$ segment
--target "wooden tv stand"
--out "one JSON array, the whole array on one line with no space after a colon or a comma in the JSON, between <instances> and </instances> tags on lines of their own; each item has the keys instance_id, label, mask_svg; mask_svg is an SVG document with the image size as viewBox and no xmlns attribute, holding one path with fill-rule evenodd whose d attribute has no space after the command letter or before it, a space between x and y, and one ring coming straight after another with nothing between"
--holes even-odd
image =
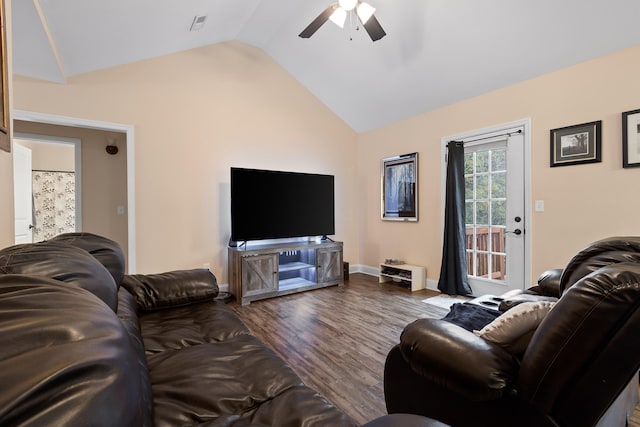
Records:
<instances>
[{"instance_id":1,"label":"wooden tv stand","mask_svg":"<svg viewBox=\"0 0 640 427\"><path fill-rule=\"evenodd\" d=\"M290 243L260 244L251 244L247 247L229 247L228 252L229 290L243 306L253 301L336 285L343 285L343 242L292 242Z\"/></svg>"}]
</instances>

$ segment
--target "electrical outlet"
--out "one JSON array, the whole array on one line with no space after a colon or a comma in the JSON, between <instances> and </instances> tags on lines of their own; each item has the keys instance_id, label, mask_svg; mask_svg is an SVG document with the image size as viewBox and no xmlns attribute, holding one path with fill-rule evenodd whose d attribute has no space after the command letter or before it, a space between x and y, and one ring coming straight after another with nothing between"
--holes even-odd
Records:
<instances>
[{"instance_id":1,"label":"electrical outlet","mask_svg":"<svg viewBox=\"0 0 640 427\"><path fill-rule=\"evenodd\" d=\"M535 211L538 212L544 212L545 209L544 204L544 200L535 200Z\"/></svg>"}]
</instances>

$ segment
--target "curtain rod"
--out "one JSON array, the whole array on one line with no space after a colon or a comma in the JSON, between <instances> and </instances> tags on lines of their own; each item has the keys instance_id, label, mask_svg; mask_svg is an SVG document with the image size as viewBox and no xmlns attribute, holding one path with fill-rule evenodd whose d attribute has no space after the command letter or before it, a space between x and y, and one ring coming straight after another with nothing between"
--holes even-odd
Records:
<instances>
[{"instance_id":1,"label":"curtain rod","mask_svg":"<svg viewBox=\"0 0 640 427\"><path fill-rule=\"evenodd\" d=\"M454 140L449 142L462 143L462 144L480 141L488 139L491 139L502 136L507 136L509 137L515 134L520 134L524 131L521 129L518 130L513 132L508 132L500 134L497 134L489 136L472 139L464 140Z\"/></svg>"}]
</instances>

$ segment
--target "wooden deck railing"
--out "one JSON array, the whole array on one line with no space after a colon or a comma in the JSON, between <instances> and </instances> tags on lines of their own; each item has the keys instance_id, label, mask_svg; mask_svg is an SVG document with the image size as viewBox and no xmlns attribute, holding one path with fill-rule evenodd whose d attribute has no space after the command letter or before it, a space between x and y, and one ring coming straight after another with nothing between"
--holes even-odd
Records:
<instances>
[{"instance_id":1,"label":"wooden deck railing","mask_svg":"<svg viewBox=\"0 0 640 427\"><path fill-rule=\"evenodd\" d=\"M468 273L471 276L488 278L492 279L503 280L506 274L505 255L505 248L504 227L481 227L475 228L475 246L474 243L474 228L467 226L466 231L467 265ZM492 267L489 272L489 259L490 253L492 258ZM474 260L475 262L475 274L474 271ZM491 242L491 247L488 243Z\"/></svg>"}]
</instances>

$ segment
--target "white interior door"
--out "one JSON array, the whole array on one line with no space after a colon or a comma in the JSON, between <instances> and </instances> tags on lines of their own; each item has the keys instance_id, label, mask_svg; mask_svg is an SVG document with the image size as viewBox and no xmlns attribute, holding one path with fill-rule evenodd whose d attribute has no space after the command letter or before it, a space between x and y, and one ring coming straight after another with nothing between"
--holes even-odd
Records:
<instances>
[{"instance_id":1,"label":"white interior door","mask_svg":"<svg viewBox=\"0 0 640 427\"><path fill-rule=\"evenodd\" d=\"M13 149L14 183L15 243L31 243L33 238L32 233L33 224L32 197L32 154L30 149L17 143L14 140Z\"/></svg>"}]
</instances>

